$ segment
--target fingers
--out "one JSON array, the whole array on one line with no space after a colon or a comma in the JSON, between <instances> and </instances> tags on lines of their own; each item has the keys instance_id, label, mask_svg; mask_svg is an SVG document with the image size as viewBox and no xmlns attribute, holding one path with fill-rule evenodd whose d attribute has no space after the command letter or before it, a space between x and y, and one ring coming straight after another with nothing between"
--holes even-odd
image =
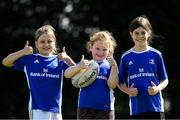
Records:
<instances>
[{"instance_id":1,"label":"fingers","mask_svg":"<svg viewBox=\"0 0 180 120\"><path fill-rule=\"evenodd\" d=\"M111 50L108 55L110 57L112 57L113 56L113 52Z\"/></svg>"},{"instance_id":2,"label":"fingers","mask_svg":"<svg viewBox=\"0 0 180 120\"><path fill-rule=\"evenodd\" d=\"M81 60L82 62L84 59L84 55L82 55Z\"/></svg>"},{"instance_id":3,"label":"fingers","mask_svg":"<svg viewBox=\"0 0 180 120\"><path fill-rule=\"evenodd\" d=\"M29 47L29 41L27 40L25 45L23 49L23 51L24 55L28 55L33 53L33 49L30 45Z\"/></svg>"},{"instance_id":4,"label":"fingers","mask_svg":"<svg viewBox=\"0 0 180 120\"><path fill-rule=\"evenodd\" d=\"M106 58L108 62L109 62L111 66L116 66L117 65L115 59L114 60L113 56L109 56Z\"/></svg>"},{"instance_id":5,"label":"fingers","mask_svg":"<svg viewBox=\"0 0 180 120\"><path fill-rule=\"evenodd\" d=\"M28 47L29 45L29 41L27 39L25 46L23 47Z\"/></svg>"},{"instance_id":6,"label":"fingers","mask_svg":"<svg viewBox=\"0 0 180 120\"><path fill-rule=\"evenodd\" d=\"M157 94L160 90L159 89L153 81L151 81L151 86L148 87L148 91L149 95L153 95Z\"/></svg>"},{"instance_id":7,"label":"fingers","mask_svg":"<svg viewBox=\"0 0 180 120\"><path fill-rule=\"evenodd\" d=\"M135 83L131 84L130 88L134 88L134 84Z\"/></svg>"},{"instance_id":8,"label":"fingers","mask_svg":"<svg viewBox=\"0 0 180 120\"><path fill-rule=\"evenodd\" d=\"M156 86L156 84L152 81L151 80L151 85L154 86Z\"/></svg>"},{"instance_id":9,"label":"fingers","mask_svg":"<svg viewBox=\"0 0 180 120\"><path fill-rule=\"evenodd\" d=\"M138 89L134 87L134 83L132 84L131 85L129 89L129 95L132 96L137 96L138 92Z\"/></svg>"},{"instance_id":10,"label":"fingers","mask_svg":"<svg viewBox=\"0 0 180 120\"><path fill-rule=\"evenodd\" d=\"M62 52L66 53L65 46L62 48Z\"/></svg>"}]
</instances>

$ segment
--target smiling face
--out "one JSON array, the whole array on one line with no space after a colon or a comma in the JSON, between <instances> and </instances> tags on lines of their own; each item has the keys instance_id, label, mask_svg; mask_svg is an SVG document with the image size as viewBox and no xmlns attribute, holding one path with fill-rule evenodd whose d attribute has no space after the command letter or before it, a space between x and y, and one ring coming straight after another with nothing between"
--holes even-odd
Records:
<instances>
[{"instance_id":1,"label":"smiling face","mask_svg":"<svg viewBox=\"0 0 180 120\"><path fill-rule=\"evenodd\" d=\"M139 27L132 32L130 32L130 34L132 38L134 43L135 43L135 47L146 47L147 44L148 46L148 40L150 36L150 35L144 28L140 27Z\"/></svg>"},{"instance_id":2,"label":"smiling face","mask_svg":"<svg viewBox=\"0 0 180 120\"><path fill-rule=\"evenodd\" d=\"M39 53L45 56L47 56L52 55L55 49L56 49L55 42L56 41L54 36L55 35L46 33L44 34L43 34L39 37L37 41L35 41L36 48L37 48Z\"/></svg>"},{"instance_id":3,"label":"smiling face","mask_svg":"<svg viewBox=\"0 0 180 120\"><path fill-rule=\"evenodd\" d=\"M101 61L105 59L105 57L106 59L109 53L109 46L108 42L104 41L97 40L95 43L94 41L94 43L91 47L91 51L93 59L99 61Z\"/></svg>"}]
</instances>

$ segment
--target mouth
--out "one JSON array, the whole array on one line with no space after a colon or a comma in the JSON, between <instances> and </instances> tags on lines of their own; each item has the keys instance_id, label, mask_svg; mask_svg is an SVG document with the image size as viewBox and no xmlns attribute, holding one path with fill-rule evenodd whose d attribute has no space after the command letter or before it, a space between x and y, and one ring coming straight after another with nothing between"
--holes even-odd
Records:
<instances>
[{"instance_id":1,"label":"mouth","mask_svg":"<svg viewBox=\"0 0 180 120\"><path fill-rule=\"evenodd\" d=\"M47 51L51 49L49 48L43 48L43 50Z\"/></svg>"},{"instance_id":2,"label":"mouth","mask_svg":"<svg viewBox=\"0 0 180 120\"><path fill-rule=\"evenodd\" d=\"M137 39L135 40L140 42L142 41L145 41L145 39Z\"/></svg>"},{"instance_id":3,"label":"mouth","mask_svg":"<svg viewBox=\"0 0 180 120\"><path fill-rule=\"evenodd\" d=\"M100 55L96 54L97 57L99 58L103 58L104 56L105 55Z\"/></svg>"}]
</instances>

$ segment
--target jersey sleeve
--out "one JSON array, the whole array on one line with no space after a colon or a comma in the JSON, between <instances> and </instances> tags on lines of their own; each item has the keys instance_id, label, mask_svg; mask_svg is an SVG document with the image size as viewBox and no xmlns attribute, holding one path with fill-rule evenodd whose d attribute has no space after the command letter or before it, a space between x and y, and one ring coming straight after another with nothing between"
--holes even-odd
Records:
<instances>
[{"instance_id":1,"label":"jersey sleeve","mask_svg":"<svg viewBox=\"0 0 180 120\"><path fill-rule=\"evenodd\" d=\"M119 74L118 72L119 79L119 83L122 84L126 83L127 79L127 75L126 70L127 72L126 67L126 65L125 60L122 56L119 63Z\"/></svg>"},{"instance_id":2,"label":"jersey sleeve","mask_svg":"<svg viewBox=\"0 0 180 120\"><path fill-rule=\"evenodd\" d=\"M63 61L62 69L65 71L69 66L67 63Z\"/></svg>"},{"instance_id":3,"label":"jersey sleeve","mask_svg":"<svg viewBox=\"0 0 180 120\"><path fill-rule=\"evenodd\" d=\"M15 61L13 69L20 71L24 71L24 67L26 64L27 58L28 60L27 56L24 56L20 58Z\"/></svg>"},{"instance_id":4,"label":"jersey sleeve","mask_svg":"<svg viewBox=\"0 0 180 120\"><path fill-rule=\"evenodd\" d=\"M158 75L158 79L160 80L164 80L168 78L165 66L164 61L162 55L163 54L159 54L158 59L158 73L157 71Z\"/></svg>"}]
</instances>

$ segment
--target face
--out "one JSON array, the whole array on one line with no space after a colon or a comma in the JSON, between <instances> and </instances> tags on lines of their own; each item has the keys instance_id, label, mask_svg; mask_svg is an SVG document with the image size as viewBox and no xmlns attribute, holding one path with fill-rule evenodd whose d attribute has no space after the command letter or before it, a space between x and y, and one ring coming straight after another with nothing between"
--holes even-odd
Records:
<instances>
[{"instance_id":1,"label":"face","mask_svg":"<svg viewBox=\"0 0 180 120\"><path fill-rule=\"evenodd\" d=\"M101 61L105 59L105 57L106 59L109 53L109 44L107 42L101 41L96 41L92 46L91 50L93 59L99 61Z\"/></svg>"},{"instance_id":2,"label":"face","mask_svg":"<svg viewBox=\"0 0 180 120\"><path fill-rule=\"evenodd\" d=\"M131 38L132 36L133 42L136 44L134 45L138 47L139 45L139 47L146 46L148 43L148 39L150 35L144 28L140 27L136 29L132 32L130 32Z\"/></svg>"},{"instance_id":3,"label":"face","mask_svg":"<svg viewBox=\"0 0 180 120\"><path fill-rule=\"evenodd\" d=\"M36 42L35 41L36 48L37 48L39 53L45 56L49 56L49 55L53 54L53 50L55 49L55 40L54 35L50 34L43 34L43 36L42 34Z\"/></svg>"}]
</instances>

